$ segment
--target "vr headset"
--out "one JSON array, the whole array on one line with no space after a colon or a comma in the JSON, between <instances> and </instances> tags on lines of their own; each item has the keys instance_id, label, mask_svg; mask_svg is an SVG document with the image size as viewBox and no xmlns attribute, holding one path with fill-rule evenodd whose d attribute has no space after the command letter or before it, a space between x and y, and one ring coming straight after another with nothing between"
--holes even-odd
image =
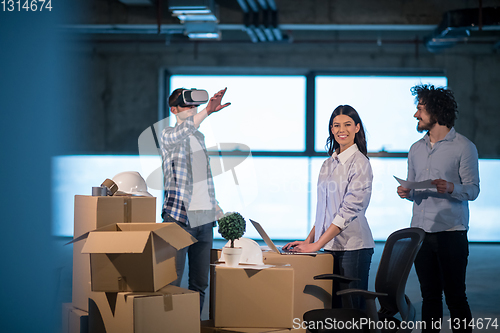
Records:
<instances>
[{"instance_id":1,"label":"vr headset","mask_svg":"<svg viewBox=\"0 0 500 333\"><path fill-rule=\"evenodd\" d=\"M208 102L209 96L206 90L189 89L188 91L187 89L182 91L182 92L173 103L171 103L170 107L177 106L185 107L190 106L198 106L207 102Z\"/></svg>"}]
</instances>

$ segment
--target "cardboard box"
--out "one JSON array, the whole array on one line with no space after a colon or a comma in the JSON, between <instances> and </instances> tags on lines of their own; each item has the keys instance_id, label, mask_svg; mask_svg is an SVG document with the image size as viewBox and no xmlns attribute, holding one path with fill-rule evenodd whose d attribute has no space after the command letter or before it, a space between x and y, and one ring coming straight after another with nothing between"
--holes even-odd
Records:
<instances>
[{"instance_id":1,"label":"cardboard box","mask_svg":"<svg viewBox=\"0 0 500 333\"><path fill-rule=\"evenodd\" d=\"M299 318L302 322L303 314L308 311L315 309L331 308L332 296L332 288L333 284L331 280L314 280L314 276L324 274L333 274L333 256L330 254L319 254L315 256L301 255L282 255L269 251L263 253L263 259L265 264L278 265L289 264L294 270L294 307L293 314L294 318Z\"/></svg>"},{"instance_id":2,"label":"cardboard box","mask_svg":"<svg viewBox=\"0 0 500 333\"><path fill-rule=\"evenodd\" d=\"M92 298L89 299L89 332L96 333L162 333L166 332L185 333L200 333L200 316L199 293L189 290L170 285L155 293L92 293Z\"/></svg>"},{"instance_id":3,"label":"cardboard box","mask_svg":"<svg viewBox=\"0 0 500 333\"><path fill-rule=\"evenodd\" d=\"M90 262L90 255L81 253L85 241L81 241L72 244L73 246L73 259L72 292L72 303L75 307L88 312L88 298L91 292Z\"/></svg>"},{"instance_id":4,"label":"cardboard box","mask_svg":"<svg viewBox=\"0 0 500 333\"><path fill-rule=\"evenodd\" d=\"M290 329L270 328L218 328L214 327L213 320L201 321L201 333L290 333L291 331Z\"/></svg>"},{"instance_id":5,"label":"cardboard box","mask_svg":"<svg viewBox=\"0 0 500 333\"><path fill-rule=\"evenodd\" d=\"M74 239L88 232L107 225L115 223L121 223L134 222L139 223L144 222L151 223L156 221L156 197L128 197L122 196L104 197L76 195L75 198L74 231ZM72 301L73 306L88 312L88 299L91 291L90 260L90 255L81 253L84 242L82 241L77 243L73 243L73 278Z\"/></svg>"},{"instance_id":6,"label":"cardboard box","mask_svg":"<svg viewBox=\"0 0 500 333\"><path fill-rule=\"evenodd\" d=\"M194 243L197 240L175 223L118 223L103 227L85 234L74 240L76 242L86 239L81 252L90 254L91 277L91 290L107 292L133 291L142 292L155 292L177 278L175 266L175 257L176 251Z\"/></svg>"},{"instance_id":7,"label":"cardboard box","mask_svg":"<svg viewBox=\"0 0 500 333\"><path fill-rule=\"evenodd\" d=\"M133 222L138 223L147 222L152 223L156 222L156 197L113 196L93 196L75 195L74 220L74 237L77 238L85 233L110 224L119 223L126 223Z\"/></svg>"},{"instance_id":8,"label":"cardboard box","mask_svg":"<svg viewBox=\"0 0 500 333\"><path fill-rule=\"evenodd\" d=\"M215 288L214 327L238 327L249 328L256 327L279 328L292 328L294 277L294 271L290 266L273 267L257 270L250 268L234 268L217 265L215 268L214 281Z\"/></svg>"},{"instance_id":9,"label":"cardboard box","mask_svg":"<svg viewBox=\"0 0 500 333\"><path fill-rule=\"evenodd\" d=\"M62 333L89 333L88 326L88 313L84 311L80 310L76 308L70 303L62 303Z\"/></svg>"},{"instance_id":10,"label":"cardboard box","mask_svg":"<svg viewBox=\"0 0 500 333\"><path fill-rule=\"evenodd\" d=\"M299 255L281 255L274 252L267 251L263 253L263 259L265 264L274 265L280 265L289 264L294 270L294 287L293 318L299 318L302 322L303 314L309 310L325 308L331 308L332 280L314 280L314 276L322 274L331 274L333 271L333 256L330 254L319 254L315 256ZM213 298L215 286L211 281L210 288L210 318L214 318L215 296ZM215 263L221 255L221 249L213 249L211 253L211 262ZM305 330L295 328L294 332L305 332ZM214 273L214 265L211 268L211 280Z\"/></svg>"}]
</instances>

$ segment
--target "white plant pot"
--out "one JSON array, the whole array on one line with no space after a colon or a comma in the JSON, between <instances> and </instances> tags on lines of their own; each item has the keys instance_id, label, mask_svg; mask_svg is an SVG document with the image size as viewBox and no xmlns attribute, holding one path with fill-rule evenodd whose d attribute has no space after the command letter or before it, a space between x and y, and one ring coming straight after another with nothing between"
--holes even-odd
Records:
<instances>
[{"instance_id":1,"label":"white plant pot","mask_svg":"<svg viewBox=\"0 0 500 333\"><path fill-rule=\"evenodd\" d=\"M242 249L241 247L233 248L228 247L224 247L223 249L224 259L227 266L232 267L237 267L239 264L240 258L242 253Z\"/></svg>"}]
</instances>

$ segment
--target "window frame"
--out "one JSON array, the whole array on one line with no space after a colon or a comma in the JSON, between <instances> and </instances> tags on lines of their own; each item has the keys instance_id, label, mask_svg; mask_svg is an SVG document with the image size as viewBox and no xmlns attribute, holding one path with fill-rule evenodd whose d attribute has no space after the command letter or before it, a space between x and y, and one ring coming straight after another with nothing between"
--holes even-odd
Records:
<instances>
[{"instance_id":1,"label":"window frame","mask_svg":"<svg viewBox=\"0 0 500 333\"><path fill-rule=\"evenodd\" d=\"M170 77L176 75L211 75L216 76L220 75L273 76L304 76L306 89L305 96L305 146L305 151L252 151L252 156L285 157L327 157L327 152L317 152L315 149L315 120L316 76L348 76L357 77L366 76L403 77L407 76L446 77L444 71L437 70L393 71L348 70L324 71L308 71L299 69L293 70L278 69L258 70L245 69L227 70L216 70L208 68L177 68L169 69L163 68L160 77L159 110L158 114L159 120L169 117L170 113L168 109L168 99L170 88ZM407 158L409 152L387 152L385 151L373 152L368 151L368 157ZM219 152L209 151L209 155L230 156L240 156L247 155L247 152L239 151L221 151Z\"/></svg>"}]
</instances>

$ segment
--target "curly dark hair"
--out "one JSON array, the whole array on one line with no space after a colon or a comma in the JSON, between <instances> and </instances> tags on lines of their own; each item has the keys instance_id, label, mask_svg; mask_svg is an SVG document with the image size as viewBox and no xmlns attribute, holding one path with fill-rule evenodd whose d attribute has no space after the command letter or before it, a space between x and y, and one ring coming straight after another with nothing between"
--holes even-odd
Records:
<instances>
[{"instance_id":1,"label":"curly dark hair","mask_svg":"<svg viewBox=\"0 0 500 333\"><path fill-rule=\"evenodd\" d=\"M339 105L333 112L330 118L328 129L329 137L327 138L326 147L327 147L329 156L332 156L336 149L340 147L339 143L335 139L331 129L335 117L342 114L348 116L353 119L355 125L360 124L360 129L355 135L355 139L354 141L358 147L359 151L365 155L368 159L367 150L367 144L366 140L365 131L359 115L355 109L351 106L347 105Z\"/></svg>"},{"instance_id":2,"label":"curly dark hair","mask_svg":"<svg viewBox=\"0 0 500 333\"><path fill-rule=\"evenodd\" d=\"M417 85L411 88L412 95L415 96L415 102L424 105L432 120L437 121L439 125L446 126L450 128L454 126L454 123L457 118L458 108L457 103L451 90L444 88L426 84L420 84L422 85Z\"/></svg>"}]
</instances>

